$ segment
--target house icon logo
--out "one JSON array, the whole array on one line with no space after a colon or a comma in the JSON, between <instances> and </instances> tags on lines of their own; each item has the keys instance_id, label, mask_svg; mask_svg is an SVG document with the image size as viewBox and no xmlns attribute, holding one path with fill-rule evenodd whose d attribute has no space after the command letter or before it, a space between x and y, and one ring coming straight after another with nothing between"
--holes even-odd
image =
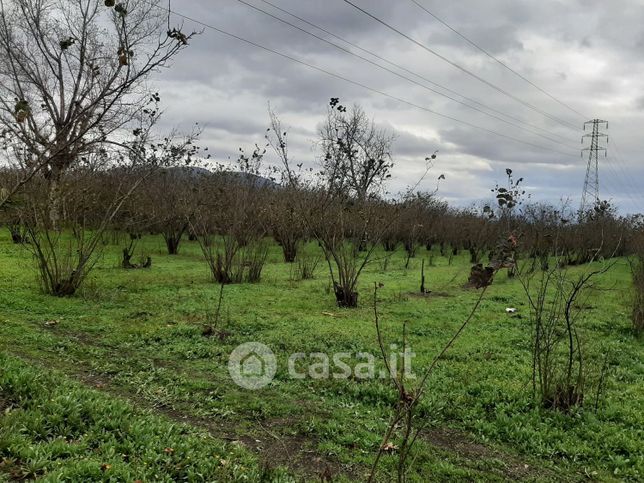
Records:
<instances>
[{"instance_id":1,"label":"house icon logo","mask_svg":"<svg viewBox=\"0 0 644 483\"><path fill-rule=\"evenodd\" d=\"M244 388L253 390L260 389L268 385L272 380L275 375L277 367L275 356L269 347L261 343L255 342L250 342L239 345L231 354L229 358L228 367L229 373L236 384Z\"/></svg>"}]
</instances>

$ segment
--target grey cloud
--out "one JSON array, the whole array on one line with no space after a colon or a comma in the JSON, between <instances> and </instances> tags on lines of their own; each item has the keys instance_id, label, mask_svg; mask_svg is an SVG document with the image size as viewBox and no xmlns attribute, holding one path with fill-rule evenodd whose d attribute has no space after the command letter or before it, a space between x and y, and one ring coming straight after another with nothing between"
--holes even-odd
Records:
<instances>
[{"instance_id":1,"label":"grey cloud","mask_svg":"<svg viewBox=\"0 0 644 483\"><path fill-rule=\"evenodd\" d=\"M644 96L641 96L636 102L636 106L639 110L640 109L644 110Z\"/></svg>"},{"instance_id":2,"label":"grey cloud","mask_svg":"<svg viewBox=\"0 0 644 483\"><path fill-rule=\"evenodd\" d=\"M329 97L340 97L346 103L359 102L376 121L397 131L394 153L398 161L391 189L392 193L409 183L423 170L423 158L437 148L440 152L435 168L451 173L443 188L445 196L462 204L486 197L490 186L503 177L504 167L512 167L529 181L537 196L555 202L561 197L579 198L586 162L578 157L582 118L553 101L476 50L409 1L353 0L358 4L517 97L580 128L567 128L517 103L441 61L338 0L319 2L295 0L269 0L288 10L454 90L547 131L568 146L561 146L520 129L517 121L499 122L376 68L248 8L234 0L209 1L199 0L172 4L177 11L400 98L493 131L572 154L573 158L514 142L444 118L334 78L207 29L166 69L155 77L167 112L162 127L189 126L197 120L204 128L203 141L224 158L234 156L238 147L262 141L268 120L267 101L276 109L285 125L292 125L292 154L309 166L315 165L314 143L318 125L325 116ZM626 211L644 205L639 140L644 114L641 80L644 76L643 43L644 7L636 0L606 2L579 0L533 2L508 0L436 2L418 0L437 15L540 86L588 116L611 120L609 134L619 143L622 174L604 184L606 197L618 198ZM253 4L284 17L260 0L247 0ZM184 30L202 28L185 21ZM313 28L288 18L309 31Z\"/></svg>"},{"instance_id":3,"label":"grey cloud","mask_svg":"<svg viewBox=\"0 0 644 483\"><path fill-rule=\"evenodd\" d=\"M393 144L393 157L395 158L399 156L412 157L421 160L430 155L439 148L439 141L436 139L431 139L415 135L406 131L396 130L394 131L395 137Z\"/></svg>"}]
</instances>

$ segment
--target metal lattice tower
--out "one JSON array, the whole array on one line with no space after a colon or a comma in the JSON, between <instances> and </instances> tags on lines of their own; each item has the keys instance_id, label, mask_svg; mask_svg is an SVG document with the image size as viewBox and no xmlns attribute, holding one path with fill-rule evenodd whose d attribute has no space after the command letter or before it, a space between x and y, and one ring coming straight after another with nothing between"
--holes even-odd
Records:
<instances>
[{"instance_id":1,"label":"metal lattice tower","mask_svg":"<svg viewBox=\"0 0 644 483\"><path fill-rule=\"evenodd\" d=\"M601 124L608 130L608 122L599 119L595 119L584 123L584 132L588 124L592 124L592 134L585 134L582 138L582 145L586 139L590 139L590 146L582 149L582 158L587 151L588 155L588 162L580 209L580 217L599 202L599 154L601 150L607 156L607 149L600 145L600 139L605 138L608 143L608 135L599 131Z\"/></svg>"}]
</instances>

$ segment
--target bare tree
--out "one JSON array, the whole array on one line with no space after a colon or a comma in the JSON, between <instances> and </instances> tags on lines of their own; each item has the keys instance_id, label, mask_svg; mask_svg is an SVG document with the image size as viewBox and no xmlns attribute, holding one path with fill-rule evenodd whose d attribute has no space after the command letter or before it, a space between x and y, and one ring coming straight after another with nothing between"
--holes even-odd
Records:
<instances>
[{"instance_id":1,"label":"bare tree","mask_svg":"<svg viewBox=\"0 0 644 483\"><path fill-rule=\"evenodd\" d=\"M322 249L327 263L337 303L341 307L358 307L358 282L363 271L373 258L377 246L393 221L382 218L387 212L381 208L382 203L372 199L361 203L356 201L330 196L328 192L322 190L309 197L309 211L306 215L307 223ZM359 249L361 244L368 245L364 252Z\"/></svg>"},{"instance_id":2,"label":"bare tree","mask_svg":"<svg viewBox=\"0 0 644 483\"><path fill-rule=\"evenodd\" d=\"M301 174L302 164L292 167L288 149L287 132L276 113L269 107L270 126L267 130L265 137L269 145L280 160L281 166L274 169L281 175L282 190L274 192L270 202L271 208L268 213L268 222L274 238L282 248L285 262L291 263L296 260L299 247L305 236L305 226L299 209L301 194L305 184Z\"/></svg>"},{"instance_id":3,"label":"bare tree","mask_svg":"<svg viewBox=\"0 0 644 483\"><path fill-rule=\"evenodd\" d=\"M49 201L48 223L59 231L62 214L62 181L65 173L79 163L81 158L107 144L121 144L122 130L131 124L147 106L151 94L145 83L150 74L167 64L172 57L185 47L192 36L170 28L168 14L157 0L128 0L120 3L91 0L0 0L0 128L6 146L23 169L17 182L0 201L0 205L38 173L42 173L46 181Z\"/></svg>"},{"instance_id":4,"label":"bare tree","mask_svg":"<svg viewBox=\"0 0 644 483\"><path fill-rule=\"evenodd\" d=\"M367 199L367 196L381 187L383 182L391 176L390 171L393 166L391 155L391 146L394 138L392 134L377 127L360 106L355 105L349 109L339 104L339 98L331 98L327 118L320 131L320 136L323 158L322 172L330 191L341 191L355 197L361 202Z\"/></svg>"}]
</instances>

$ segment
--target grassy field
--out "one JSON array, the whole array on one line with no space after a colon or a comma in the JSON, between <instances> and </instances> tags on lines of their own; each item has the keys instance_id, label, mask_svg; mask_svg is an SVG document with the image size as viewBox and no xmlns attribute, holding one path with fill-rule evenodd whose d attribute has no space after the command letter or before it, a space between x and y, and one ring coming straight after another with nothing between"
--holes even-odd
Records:
<instances>
[{"instance_id":1,"label":"grassy field","mask_svg":"<svg viewBox=\"0 0 644 483\"><path fill-rule=\"evenodd\" d=\"M154 260L151 270L125 271L119 267L120 246L106 246L101 261L79 295L61 300L39 293L34 263L28 250L12 244L4 230L0 239L0 481L41 478L47 481L172 481L183 480L310 481L333 474L334 481L362 481L381 442L396 395L388 380L290 379L286 359L292 353L378 352L372 309L372 283L381 282L379 307L386 340L401 345L401 321L408 321L415 372L421 372L469 313L479 293L463 287L470 267L464 254L449 262L435 253L426 275L430 296L418 296L420 259L430 260L423 249L405 270L403 252L370 264L360 283L360 309L337 309L324 263L318 266L316 279L294 282L277 246L272 247L261 283L225 287L220 337L204 337L201 329L215 310L219 292L195 243L185 242L178 256L166 256L161 238L146 237L143 244ZM416 447L411 481L525 481L638 480L644 477L644 347L630 333L630 274L623 260L601 277L585 305L581 329L589 365L599 368L609 353L605 389L596 412L592 400L585 409L566 414L535 408L531 395L530 328L526 300L519 282L501 274L489 289L477 315L432 377L422 410L428 426ZM279 359L276 377L268 387L253 392L234 385L227 371L228 356L238 344L255 340L269 346ZM385 482L393 477L396 457L387 454L379 477ZM505 307L518 307L518 314L506 315Z\"/></svg>"}]
</instances>

